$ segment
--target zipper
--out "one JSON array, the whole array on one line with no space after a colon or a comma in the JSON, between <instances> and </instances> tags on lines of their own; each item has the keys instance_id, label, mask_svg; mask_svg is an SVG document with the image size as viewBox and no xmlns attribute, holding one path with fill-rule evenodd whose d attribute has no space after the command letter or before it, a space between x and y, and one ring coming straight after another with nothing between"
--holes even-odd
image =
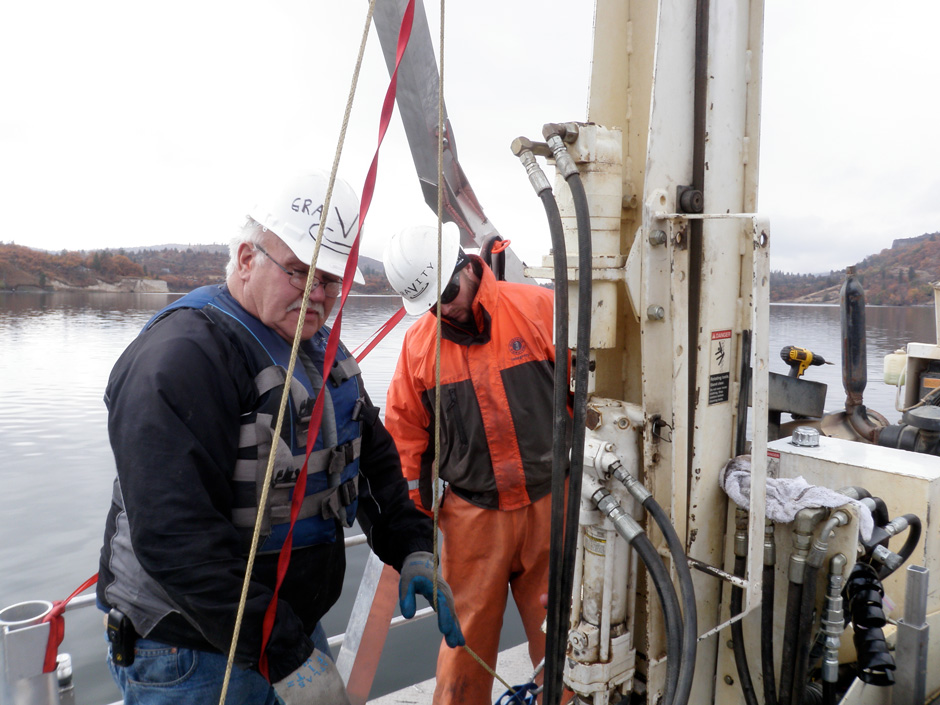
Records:
<instances>
[{"instance_id":1,"label":"zipper","mask_svg":"<svg viewBox=\"0 0 940 705\"><path fill-rule=\"evenodd\" d=\"M467 435L461 420L459 412L456 389L452 386L447 389L450 397L450 402L448 406L448 410L454 420L457 431L460 441L463 446L467 446L468 442Z\"/></svg>"}]
</instances>

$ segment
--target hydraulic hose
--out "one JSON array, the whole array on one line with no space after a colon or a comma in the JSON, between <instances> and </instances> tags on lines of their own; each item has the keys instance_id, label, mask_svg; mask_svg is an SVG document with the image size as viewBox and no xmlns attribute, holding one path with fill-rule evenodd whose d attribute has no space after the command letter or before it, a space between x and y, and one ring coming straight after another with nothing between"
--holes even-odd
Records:
<instances>
[{"instance_id":1,"label":"hydraulic hose","mask_svg":"<svg viewBox=\"0 0 940 705\"><path fill-rule=\"evenodd\" d=\"M882 498L878 497L871 497L870 499L874 506L872 512L874 521L877 526L884 526L888 524L890 520L889 512L886 504Z\"/></svg>"},{"instance_id":2,"label":"hydraulic hose","mask_svg":"<svg viewBox=\"0 0 940 705\"><path fill-rule=\"evenodd\" d=\"M819 567L807 564L804 571L804 581L802 589L796 646L790 705L801 705L806 684L808 667L809 653L812 641L812 630L815 614L816 585L818 576Z\"/></svg>"},{"instance_id":3,"label":"hydraulic hose","mask_svg":"<svg viewBox=\"0 0 940 705\"><path fill-rule=\"evenodd\" d=\"M782 654L780 684L780 689L778 699L778 705L789 705L792 690L795 653L800 609L800 604L802 599L803 583L798 583L791 579L789 583L785 616L785 626L782 647Z\"/></svg>"},{"instance_id":4,"label":"hydraulic hose","mask_svg":"<svg viewBox=\"0 0 940 705\"><path fill-rule=\"evenodd\" d=\"M894 683L894 671L896 667L893 656L888 648L882 628L886 623L883 607L883 588L872 566L864 563L856 563L849 577L845 590L847 603L855 633L853 638L857 655L857 677L865 683L880 686L888 686Z\"/></svg>"},{"instance_id":5,"label":"hydraulic hose","mask_svg":"<svg viewBox=\"0 0 940 705\"><path fill-rule=\"evenodd\" d=\"M480 255L490 268L493 273L495 278L499 281L505 281L505 254L499 251L494 255L494 249L497 244L503 241L502 237L495 233L485 237L480 251Z\"/></svg>"},{"instance_id":6,"label":"hydraulic hose","mask_svg":"<svg viewBox=\"0 0 940 705\"><path fill-rule=\"evenodd\" d=\"M732 645L733 653L740 686L746 705L757 705L758 701L751 677L744 645L743 625L741 619L737 619L731 623ZM734 553L735 555L733 571L735 576L745 578L748 547L748 535L749 515L747 511L739 507L735 511ZM743 589L732 584L730 600L730 614L733 619L737 617L742 613Z\"/></svg>"},{"instance_id":7,"label":"hydraulic hose","mask_svg":"<svg viewBox=\"0 0 940 705\"><path fill-rule=\"evenodd\" d=\"M773 617L774 613L773 604L774 599L775 565L764 565L762 579L761 632L761 657L763 684L764 700L765 705L777 705L776 688L773 655Z\"/></svg>"},{"instance_id":8,"label":"hydraulic hose","mask_svg":"<svg viewBox=\"0 0 940 705\"><path fill-rule=\"evenodd\" d=\"M556 649L554 653L546 655L546 689L543 702L547 705L558 705L560 698L560 677L563 666L566 636L569 624L579 522L585 431L587 391L589 372L592 284L592 246L589 207L579 172L560 135L563 126L545 125L543 134L555 158L556 168L564 177L572 193L577 223L579 256L578 263L579 281L578 322L576 352L573 423L571 446L571 463L563 547L560 593L561 599Z\"/></svg>"},{"instance_id":9,"label":"hydraulic hose","mask_svg":"<svg viewBox=\"0 0 940 705\"><path fill-rule=\"evenodd\" d=\"M676 689L676 703L684 703L688 701L693 681L697 650L697 636L698 632L696 603L691 573L683 545L674 527L666 513L648 490L635 478L623 469L619 460L614 455L612 462L606 464L616 479L625 485L635 499L643 506L653 519L666 539L678 577L682 598L682 645L680 669Z\"/></svg>"},{"instance_id":10,"label":"hydraulic hose","mask_svg":"<svg viewBox=\"0 0 940 705\"><path fill-rule=\"evenodd\" d=\"M663 701L664 705L686 705L687 701L676 701L676 687L678 682L681 656L682 618L674 585L657 551L638 523L626 512L607 490L600 488L591 496L599 509L607 515L617 531L637 553L647 570L653 582L663 611L667 637L667 672L665 693Z\"/></svg>"},{"instance_id":11,"label":"hydraulic hose","mask_svg":"<svg viewBox=\"0 0 940 705\"><path fill-rule=\"evenodd\" d=\"M750 674L745 651L742 620L736 620L731 624L732 646L740 684L746 705L758 705L756 693ZM733 618L741 614L743 603L743 589L737 586L731 586L730 613ZM746 556L736 556L734 563L734 574L739 577L744 577L746 570Z\"/></svg>"},{"instance_id":12,"label":"hydraulic hose","mask_svg":"<svg viewBox=\"0 0 940 705\"><path fill-rule=\"evenodd\" d=\"M667 542L679 580L682 597L682 623L681 660L676 692L676 703L687 703L692 686L696 662L698 629L696 604L693 584L687 557L676 531L662 507L651 496L643 504L662 532Z\"/></svg>"},{"instance_id":13,"label":"hydraulic hose","mask_svg":"<svg viewBox=\"0 0 940 705\"><path fill-rule=\"evenodd\" d=\"M907 514L890 522L884 527L890 535L894 536L907 529L909 534L897 556L897 560L890 565L884 564L878 573L878 578L883 581L911 557L920 539L922 528L921 521L917 515Z\"/></svg>"},{"instance_id":14,"label":"hydraulic hose","mask_svg":"<svg viewBox=\"0 0 940 705\"><path fill-rule=\"evenodd\" d=\"M562 566L565 514L565 472L568 460L567 449L568 428L567 395L569 386L567 358L568 320L567 258L561 217L548 180L537 163L533 150L534 144L521 136L512 143L512 151L519 157L526 169L532 186L542 202L548 221L552 244L554 271L555 361L554 374L552 483L550 546L550 567ZM560 698L560 669L563 664L553 655L564 654L567 643L565 626L568 620L563 613L562 604L570 601L570 589L567 595L561 591L561 580L551 579L548 586L548 605L546 639L546 668L545 685L552 691L550 696Z\"/></svg>"},{"instance_id":15,"label":"hydraulic hose","mask_svg":"<svg viewBox=\"0 0 940 705\"><path fill-rule=\"evenodd\" d=\"M819 572L827 552L830 537L835 528L849 524L849 517L845 512L838 510L833 512L822 528L805 563L796 646L795 662L790 705L801 705L808 677L810 651L813 643L813 627L815 615L816 589Z\"/></svg>"},{"instance_id":16,"label":"hydraulic hose","mask_svg":"<svg viewBox=\"0 0 940 705\"><path fill-rule=\"evenodd\" d=\"M785 618L780 685L780 691L778 697L778 705L790 705L793 692L797 689L794 683L794 675L799 632L801 603L803 599L805 566L812 544L812 533L815 527L827 514L827 510L820 508L805 508L798 512L794 521L793 542L793 550L790 557L789 569L789 584ZM802 686L800 690L802 697Z\"/></svg>"},{"instance_id":17,"label":"hydraulic hose","mask_svg":"<svg viewBox=\"0 0 940 705\"><path fill-rule=\"evenodd\" d=\"M908 537L899 554L904 561L910 558L919 541L921 534L922 527L919 517L913 514L906 514L901 518L907 521L909 526L908 532Z\"/></svg>"},{"instance_id":18,"label":"hydraulic hose","mask_svg":"<svg viewBox=\"0 0 940 705\"><path fill-rule=\"evenodd\" d=\"M552 192L548 190L539 194L548 218L552 239L555 283L555 346L553 432L551 530L550 545L550 566L563 566L565 526L565 472L567 465L568 414L567 409L568 373L567 357L568 319L567 260L560 214ZM546 645L546 654L564 654L567 642L567 612L562 606L570 603L571 590L564 592L559 580L550 580L548 588L548 601L549 609ZM552 659L551 679L546 672L546 683L560 683L562 674L559 670L559 662L557 658ZM557 698L561 695L559 686Z\"/></svg>"}]
</instances>

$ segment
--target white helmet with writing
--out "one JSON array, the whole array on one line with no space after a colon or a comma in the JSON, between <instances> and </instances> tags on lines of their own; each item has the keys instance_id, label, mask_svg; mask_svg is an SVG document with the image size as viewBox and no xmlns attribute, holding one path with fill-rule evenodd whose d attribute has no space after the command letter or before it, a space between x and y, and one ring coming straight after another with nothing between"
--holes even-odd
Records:
<instances>
[{"instance_id":1,"label":"white helmet with writing","mask_svg":"<svg viewBox=\"0 0 940 705\"><path fill-rule=\"evenodd\" d=\"M278 236L301 261L309 264L312 260L320 224L323 217L323 207L329 181L329 173L317 170L295 176L273 190L265 199L258 202L248 213L251 218ZM348 183L337 177L334 184L316 266L320 270L339 277L343 276L349 254L359 228L359 197ZM354 280L362 285L365 280L357 266Z\"/></svg>"},{"instance_id":2,"label":"white helmet with writing","mask_svg":"<svg viewBox=\"0 0 940 705\"><path fill-rule=\"evenodd\" d=\"M386 275L391 285L401 296L406 312L412 315L419 315L429 310L437 302L437 227L417 225L407 227L392 236L385 249L383 259ZM458 260L459 249L459 231L455 223L443 224L441 248L442 289L447 286Z\"/></svg>"}]
</instances>

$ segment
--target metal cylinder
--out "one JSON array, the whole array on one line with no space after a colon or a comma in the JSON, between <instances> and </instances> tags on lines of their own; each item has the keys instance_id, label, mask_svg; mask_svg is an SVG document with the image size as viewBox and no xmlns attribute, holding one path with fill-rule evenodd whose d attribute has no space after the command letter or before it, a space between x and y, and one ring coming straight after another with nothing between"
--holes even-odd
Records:
<instances>
[{"instance_id":1,"label":"metal cylinder","mask_svg":"<svg viewBox=\"0 0 940 705\"><path fill-rule=\"evenodd\" d=\"M58 683L55 671L43 674L43 667L46 647L49 635L49 624L41 621L52 609L52 603L45 601L31 601L14 604L0 611L0 703L14 705L59 705Z\"/></svg>"},{"instance_id":2,"label":"metal cylinder","mask_svg":"<svg viewBox=\"0 0 940 705\"><path fill-rule=\"evenodd\" d=\"M847 267L845 281L840 291L841 311L843 385L847 396L847 407L861 406L863 393L867 382L867 361L865 315L865 298L863 288L856 275L854 267Z\"/></svg>"}]
</instances>

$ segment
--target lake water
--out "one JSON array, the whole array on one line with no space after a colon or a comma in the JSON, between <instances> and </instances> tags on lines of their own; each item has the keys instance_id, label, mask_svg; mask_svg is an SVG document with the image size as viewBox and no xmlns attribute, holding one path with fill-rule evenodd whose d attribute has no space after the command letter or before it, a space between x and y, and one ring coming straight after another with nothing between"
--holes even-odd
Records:
<instances>
[{"instance_id":1,"label":"lake water","mask_svg":"<svg viewBox=\"0 0 940 705\"><path fill-rule=\"evenodd\" d=\"M29 599L61 600L95 571L115 471L106 431L106 413L102 397L113 362L151 316L176 296L151 294L56 293L52 294L0 294L0 448L0 496L5 505L0 520L0 608ZM835 410L845 403L841 384L839 308L832 306L776 305L771 308L771 370L785 374L788 370L777 354L785 344L806 347L837 364L811 368L806 377L829 384L828 409ZM933 308L867 308L869 379L865 402L895 423L894 390L880 382L883 356L910 342L935 342ZM120 698L104 665L105 648L100 613L93 609L70 614L62 650L72 653L78 703L106 703ZM372 695L378 695L432 675L439 638L432 620L391 631ZM351 350L372 335L401 305L396 297L350 297L344 315L343 340ZM407 324L414 319L406 318L362 363L364 378L373 400L382 406ZM343 631L365 558L365 548L351 549L345 596L324 622L329 635ZM513 609L509 609L502 646L521 642L523 633Z\"/></svg>"}]
</instances>

